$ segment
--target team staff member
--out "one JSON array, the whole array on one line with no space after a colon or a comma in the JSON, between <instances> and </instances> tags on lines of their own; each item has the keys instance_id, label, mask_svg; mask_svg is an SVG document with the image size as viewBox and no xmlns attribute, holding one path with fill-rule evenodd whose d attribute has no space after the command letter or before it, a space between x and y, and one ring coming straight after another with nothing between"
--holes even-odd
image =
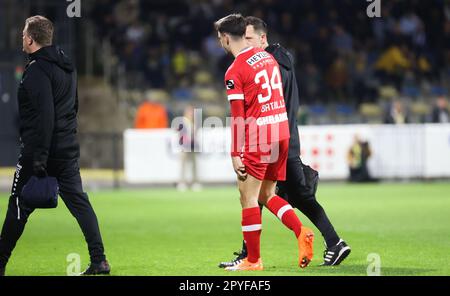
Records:
<instances>
[{"instance_id":1,"label":"team staff member","mask_svg":"<svg viewBox=\"0 0 450 296\"><path fill-rule=\"evenodd\" d=\"M260 253L260 239L262 227L261 212L258 203L265 205L288 228L293 231L297 240L299 249L299 266L303 268L307 266L312 259L314 234L311 230L303 226L290 205L275 193L277 180L284 180L286 173L286 162L288 154L289 138L289 132L288 119L284 103L279 66L273 57L262 49L248 46L245 38L246 22L243 16L239 14L231 14L219 20L215 24L221 46L236 58L225 74L225 84L231 107L231 120L232 148L231 153L233 166L238 178L238 185L242 210L242 230L244 239L248 247L248 256L224 269L234 271L262 270L263 266Z\"/></svg>"},{"instance_id":2,"label":"team staff member","mask_svg":"<svg viewBox=\"0 0 450 296\"><path fill-rule=\"evenodd\" d=\"M317 177L312 169L303 164L300 157L300 144L296 117L299 107L299 95L292 55L284 48L278 44L269 45L267 38L267 26L264 21L256 17L250 16L246 18L247 23L246 38L249 45L263 49L272 54L280 66L283 87L283 91L289 123L290 137L287 164L286 180L277 183L278 191L278 195L287 199L292 206L298 209L313 222L313 223L320 231L325 240L326 248L322 265L338 265L350 254L351 250L349 246L339 237L321 205L316 201L315 190L317 183ZM247 247L244 241L241 253L235 253L237 256L233 261L220 263L219 267L233 266L236 261L240 261L247 256Z\"/></svg>"},{"instance_id":3,"label":"team staff member","mask_svg":"<svg viewBox=\"0 0 450 296\"><path fill-rule=\"evenodd\" d=\"M26 222L34 209L26 206L21 197L21 189L33 175L39 178L50 176L56 177L59 185L60 195L71 213L77 220L87 242L91 263L83 275L110 274L110 267L105 257L103 244L96 215L89 201L87 194L83 192L82 183L79 171L79 145L76 137L77 129L77 115L78 107L76 73L74 66L67 56L57 47L52 45L53 31L53 23L43 16L33 16L26 20L23 32L23 49L29 56L30 60L23 75L18 92L20 123L21 150L7 212L1 233L0 242L0 274L4 275L6 265L17 242L23 232Z\"/></svg>"}]
</instances>

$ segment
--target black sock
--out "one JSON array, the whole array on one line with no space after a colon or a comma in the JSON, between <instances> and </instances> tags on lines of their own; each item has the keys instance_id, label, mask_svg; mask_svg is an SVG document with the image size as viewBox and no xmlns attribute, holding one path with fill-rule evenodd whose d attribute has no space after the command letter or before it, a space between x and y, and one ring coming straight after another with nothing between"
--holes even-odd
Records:
<instances>
[{"instance_id":1,"label":"black sock","mask_svg":"<svg viewBox=\"0 0 450 296\"><path fill-rule=\"evenodd\" d=\"M241 252L246 255L247 255L247 246L245 240L243 240L242 251Z\"/></svg>"}]
</instances>

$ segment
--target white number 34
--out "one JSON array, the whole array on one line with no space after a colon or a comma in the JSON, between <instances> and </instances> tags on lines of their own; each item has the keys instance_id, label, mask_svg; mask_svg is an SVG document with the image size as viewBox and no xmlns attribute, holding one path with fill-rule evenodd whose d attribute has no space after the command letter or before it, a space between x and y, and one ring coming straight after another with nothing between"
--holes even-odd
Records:
<instances>
[{"instance_id":1,"label":"white number 34","mask_svg":"<svg viewBox=\"0 0 450 296\"><path fill-rule=\"evenodd\" d=\"M269 76L267 70L265 69L257 73L255 77L255 83L260 84L262 89L266 91L266 95L258 94L258 99L259 103L264 103L270 100L272 96L272 92L275 90L279 91L281 98L283 95L283 91L282 87L281 76L278 67L275 67L274 66L270 81Z\"/></svg>"}]
</instances>

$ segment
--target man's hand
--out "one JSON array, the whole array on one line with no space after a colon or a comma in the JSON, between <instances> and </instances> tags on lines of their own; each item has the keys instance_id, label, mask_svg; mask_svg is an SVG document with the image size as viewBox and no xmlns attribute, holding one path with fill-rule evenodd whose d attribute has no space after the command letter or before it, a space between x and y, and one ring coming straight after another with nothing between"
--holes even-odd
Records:
<instances>
[{"instance_id":1,"label":"man's hand","mask_svg":"<svg viewBox=\"0 0 450 296\"><path fill-rule=\"evenodd\" d=\"M243 164L241 159L239 156L236 156L232 157L232 162L234 170L235 171L237 175L239 180L244 181L246 180L247 176L247 172L246 172L244 164Z\"/></svg>"},{"instance_id":2,"label":"man's hand","mask_svg":"<svg viewBox=\"0 0 450 296\"><path fill-rule=\"evenodd\" d=\"M46 164L40 161L34 161L33 164L33 171L35 176L39 178L43 178L47 176L46 168Z\"/></svg>"}]
</instances>

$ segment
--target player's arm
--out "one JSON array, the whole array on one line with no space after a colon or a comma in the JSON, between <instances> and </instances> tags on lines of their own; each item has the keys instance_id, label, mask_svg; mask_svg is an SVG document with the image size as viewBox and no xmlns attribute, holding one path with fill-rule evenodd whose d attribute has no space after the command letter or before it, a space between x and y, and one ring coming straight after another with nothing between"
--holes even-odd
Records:
<instances>
[{"instance_id":1,"label":"player's arm","mask_svg":"<svg viewBox=\"0 0 450 296\"><path fill-rule=\"evenodd\" d=\"M244 164L243 164L241 159L240 154L243 149L245 138L245 117L244 100L230 100L231 110L231 121L232 143L231 152L233 167L236 173L241 180L245 180L247 175Z\"/></svg>"},{"instance_id":2,"label":"player's arm","mask_svg":"<svg viewBox=\"0 0 450 296\"><path fill-rule=\"evenodd\" d=\"M244 97L241 80L238 75L237 75L232 72L226 74L225 81L226 89L231 111L231 154L233 167L239 179L245 180L247 173L240 157L242 151L245 143L245 112Z\"/></svg>"},{"instance_id":3,"label":"player's arm","mask_svg":"<svg viewBox=\"0 0 450 296\"><path fill-rule=\"evenodd\" d=\"M245 142L245 109L243 100L230 100L231 118L231 130L232 140L231 155L232 157L239 156L243 150Z\"/></svg>"}]
</instances>

